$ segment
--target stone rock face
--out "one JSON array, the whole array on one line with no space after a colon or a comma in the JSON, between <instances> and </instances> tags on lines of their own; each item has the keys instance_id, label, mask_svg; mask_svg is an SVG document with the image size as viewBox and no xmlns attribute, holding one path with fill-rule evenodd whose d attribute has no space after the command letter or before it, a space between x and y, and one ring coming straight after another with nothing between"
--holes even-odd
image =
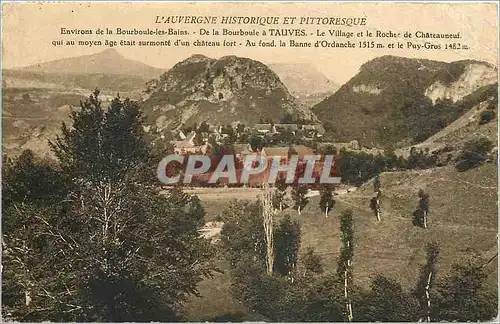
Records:
<instances>
[{"instance_id":1,"label":"stone rock face","mask_svg":"<svg viewBox=\"0 0 500 324\"><path fill-rule=\"evenodd\" d=\"M481 87L497 82L498 76L498 70L488 64L474 63L466 66L464 71L456 81L448 85L444 84L440 81L437 81L425 90L425 95L428 97L434 102L439 99L441 100L448 99L456 102L469 95Z\"/></svg>"}]
</instances>

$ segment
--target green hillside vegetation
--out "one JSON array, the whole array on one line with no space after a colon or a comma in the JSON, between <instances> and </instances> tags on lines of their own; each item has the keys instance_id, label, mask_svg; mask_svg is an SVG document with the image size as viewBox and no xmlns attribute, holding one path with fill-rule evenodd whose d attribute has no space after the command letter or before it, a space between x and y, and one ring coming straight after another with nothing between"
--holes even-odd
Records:
<instances>
[{"instance_id":1,"label":"green hillside vegetation","mask_svg":"<svg viewBox=\"0 0 500 324\"><path fill-rule=\"evenodd\" d=\"M340 142L355 139L368 145L391 146L397 143L401 145L410 145L423 141L459 117L481 101L490 96L496 96L497 85L491 85L476 90L470 95L455 103L448 100L439 100L433 104L431 100L425 96L425 90L432 84L438 81L446 85L456 81L463 72L466 66L471 63L481 63L469 60L447 63L427 60L402 58L390 56L384 56L362 64L358 74L351 79L334 94L313 107L313 111L324 123L331 136ZM361 91L355 92L353 88L362 85L367 85L379 90L379 94Z\"/></svg>"},{"instance_id":2,"label":"green hillside vegetation","mask_svg":"<svg viewBox=\"0 0 500 324\"><path fill-rule=\"evenodd\" d=\"M287 215L298 221L301 227L300 261L313 247L316 255L321 256L324 272L335 272L340 245L339 214L346 209L352 209L354 217L355 252L353 262L354 284L361 289L368 289L378 274L401 284L406 291L411 290L417 283L421 264L425 263L427 242L435 241L439 245L440 251L437 263L437 276L442 280L452 270L452 264L471 259L478 265L485 264L497 251L496 239L497 227L497 166L492 162L465 172L459 172L452 166L423 170L412 170L380 173L380 180L383 189L381 222L378 222L370 207L370 200L374 195L372 181L368 181L352 193L334 196L335 204L327 219L319 207L320 197L312 197L300 215L292 209L287 209L278 216L277 221ZM238 318L255 318L252 312L237 303L228 291L231 281L230 268L227 263L223 268L227 273L218 275L216 283L206 280L200 284L201 299L190 299L184 310L196 320L204 320L203 314L231 313ZM412 225L412 215L418 204L417 193L421 188L430 194L430 208L427 230ZM485 269L487 276L485 280L486 290L496 294L497 280L497 264L494 260L491 265ZM230 203L219 201L205 201L207 205L216 204L220 210L227 208Z\"/></svg>"}]
</instances>

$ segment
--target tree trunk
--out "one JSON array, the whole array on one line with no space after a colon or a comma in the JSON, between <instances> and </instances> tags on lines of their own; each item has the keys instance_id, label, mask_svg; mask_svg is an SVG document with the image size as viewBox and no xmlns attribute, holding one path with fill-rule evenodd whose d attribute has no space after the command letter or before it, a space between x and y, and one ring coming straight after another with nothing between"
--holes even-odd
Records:
<instances>
[{"instance_id":1,"label":"tree trunk","mask_svg":"<svg viewBox=\"0 0 500 324\"><path fill-rule=\"evenodd\" d=\"M430 322L430 310L431 304L429 291L431 279L432 277L432 272L430 272L428 276L427 284L425 288L425 292L427 303L427 322Z\"/></svg>"},{"instance_id":2,"label":"tree trunk","mask_svg":"<svg viewBox=\"0 0 500 324\"><path fill-rule=\"evenodd\" d=\"M267 273L271 276L273 272L274 258L274 251L273 230L273 226L275 210L274 211L273 205L272 192L266 186L266 191L264 194L262 202L263 225L264 227L267 246L267 259L266 257Z\"/></svg>"},{"instance_id":3,"label":"tree trunk","mask_svg":"<svg viewBox=\"0 0 500 324\"><path fill-rule=\"evenodd\" d=\"M346 304L346 310L349 322L352 322L353 317L352 312L352 305L350 299L348 285L349 287L348 276L348 272L347 267L346 270L344 272L344 288Z\"/></svg>"},{"instance_id":4,"label":"tree trunk","mask_svg":"<svg viewBox=\"0 0 500 324\"><path fill-rule=\"evenodd\" d=\"M328 207L325 207L325 217L328 218Z\"/></svg>"},{"instance_id":5,"label":"tree trunk","mask_svg":"<svg viewBox=\"0 0 500 324\"><path fill-rule=\"evenodd\" d=\"M425 211L424 210L422 214L423 218L423 224L424 228L427 228L427 212Z\"/></svg>"},{"instance_id":6,"label":"tree trunk","mask_svg":"<svg viewBox=\"0 0 500 324\"><path fill-rule=\"evenodd\" d=\"M298 209L298 215L301 215L301 207L299 204Z\"/></svg>"}]
</instances>

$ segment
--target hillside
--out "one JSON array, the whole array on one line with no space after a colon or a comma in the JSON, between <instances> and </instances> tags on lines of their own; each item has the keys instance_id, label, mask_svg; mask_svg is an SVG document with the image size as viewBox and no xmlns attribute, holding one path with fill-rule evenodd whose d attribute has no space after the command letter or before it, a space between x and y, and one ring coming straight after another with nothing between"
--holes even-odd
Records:
<instances>
[{"instance_id":1,"label":"hillside","mask_svg":"<svg viewBox=\"0 0 500 324\"><path fill-rule=\"evenodd\" d=\"M300 97L306 97L321 94L333 94L340 86L330 80L313 66L307 63L285 64L287 63L277 63L275 64L268 64L269 68L275 72L288 89L292 95Z\"/></svg>"},{"instance_id":2,"label":"hillside","mask_svg":"<svg viewBox=\"0 0 500 324\"><path fill-rule=\"evenodd\" d=\"M413 288L418 278L420 265L425 263L425 245L434 240L440 244L440 253L437 263L437 277L444 276L454 262L459 262L463 258L478 257L485 262L497 253L497 164L487 164L459 174L452 166L427 170L387 172L380 175L383 190L381 223L377 223L376 217L369 207L369 201L373 196L373 184L370 180L355 191L334 196L337 203L327 219L319 208L319 196L312 197L300 216L294 210L286 209L281 214L289 214L301 223L301 254L310 246L324 259L326 271L335 271L340 247L339 215L345 209L352 208L354 216L354 280L357 285L367 287L375 275L379 274L396 279L407 288ZM234 301L229 291L231 275L227 272L200 283L201 298L190 298L184 310L191 319L201 321L217 314L234 313L245 319L254 314ZM412 225L412 214L418 203L417 193L420 188L426 190L430 195L429 227L425 229ZM216 195L201 190L197 193L204 204L210 219L228 205L229 201L222 190ZM497 290L497 262L493 261L488 267L488 287ZM240 199L256 199L257 192L246 193L242 190ZM221 264L222 269L227 269L227 265Z\"/></svg>"},{"instance_id":3,"label":"hillside","mask_svg":"<svg viewBox=\"0 0 500 324\"><path fill-rule=\"evenodd\" d=\"M163 69L155 68L141 62L125 58L114 49L108 49L95 54L66 58L37 64L21 68L20 70L38 73L58 73L113 74L117 74L137 76L145 78L152 78L156 77L162 73Z\"/></svg>"},{"instance_id":4,"label":"hillside","mask_svg":"<svg viewBox=\"0 0 500 324\"><path fill-rule=\"evenodd\" d=\"M448 63L428 60L404 58L391 56L383 56L370 61L361 66L359 73L342 86L336 93L314 106L313 110L336 140L343 142L356 139L363 144L383 147L412 145L423 141L448 125L476 105L495 94L498 72L497 68L483 62L467 60Z\"/></svg>"},{"instance_id":5,"label":"hillside","mask_svg":"<svg viewBox=\"0 0 500 324\"><path fill-rule=\"evenodd\" d=\"M226 56L219 59L214 59L201 55L194 55L177 64L171 69L161 76L159 80L152 81L146 92L142 106L149 123L155 126L158 131L175 128L185 124L199 123L204 121L218 124L240 122L245 124L258 123L261 118L269 118L278 121L287 113L297 117L315 118L311 112L299 104L272 70L262 63L251 59L233 56Z\"/></svg>"},{"instance_id":6,"label":"hillside","mask_svg":"<svg viewBox=\"0 0 500 324\"><path fill-rule=\"evenodd\" d=\"M119 74L89 73L48 73L14 70L3 70L2 75L4 87L8 88L27 89L37 88L40 89L57 89L61 91L70 92L78 91L88 93L93 89L98 88L104 93L110 93L115 94L119 92L124 96L138 99L148 79L147 77Z\"/></svg>"},{"instance_id":7,"label":"hillside","mask_svg":"<svg viewBox=\"0 0 500 324\"><path fill-rule=\"evenodd\" d=\"M19 155L24 149L30 149L40 156L50 157L51 156L48 144L48 139L53 139L59 133L62 121L68 121L72 107L79 107L80 100L84 100L91 92L86 93L77 91L70 92L57 89L23 88L4 88L2 91L3 101L2 110L2 127L3 153L12 156Z\"/></svg>"},{"instance_id":8,"label":"hillside","mask_svg":"<svg viewBox=\"0 0 500 324\"><path fill-rule=\"evenodd\" d=\"M441 130L431 136L421 143L411 146L417 148L439 153L443 158L450 153L454 156L462 149L464 143L475 138L484 137L490 139L493 143L497 143L498 139L498 124L496 118L487 123L481 124L481 114L489 111L497 115L498 113L498 98L496 90L491 92L495 92L489 97L482 99L480 103L474 106L457 119ZM396 150L396 154L406 157L410 154L411 147L407 147ZM496 87L496 85L492 85L490 88Z\"/></svg>"}]
</instances>

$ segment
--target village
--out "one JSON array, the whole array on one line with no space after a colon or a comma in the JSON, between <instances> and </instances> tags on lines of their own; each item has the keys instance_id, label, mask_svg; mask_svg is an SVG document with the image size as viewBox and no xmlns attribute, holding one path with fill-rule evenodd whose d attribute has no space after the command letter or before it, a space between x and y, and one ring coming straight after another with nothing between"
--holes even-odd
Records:
<instances>
[{"instance_id":1,"label":"village","mask_svg":"<svg viewBox=\"0 0 500 324\"><path fill-rule=\"evenodd\" d=\"M346 143L335 143L323 141L325 131L321 124L286 124L262 123L246 126L241 124L218 126L204 122L199 125L183 128L173 133L175 140L170 141L174 153L178 155L192 155L196 154L209 156L214 166L218 163L223 155L232 154L236 162L237 176L240 176L243 168L243 162L246 156L255 155L266 158L269 162L267 167L261 174L251 175L247 185L252 186L260 186L268 180L272 158L281 157L281 164L288 164L290 156L297 155L299 161L296 173L305 171L300 167L305 165L303 161L304 156L331 154L337 155L340 149L359 151L361 147L356 140ZM196 176L192 186L206 186L211 174L212 168L210 172ZM313 168L313 177L319 177L324 163L323 157ZM219 186L226 183L222 177L218 182Z\"/></svg>"}]
</instances>

